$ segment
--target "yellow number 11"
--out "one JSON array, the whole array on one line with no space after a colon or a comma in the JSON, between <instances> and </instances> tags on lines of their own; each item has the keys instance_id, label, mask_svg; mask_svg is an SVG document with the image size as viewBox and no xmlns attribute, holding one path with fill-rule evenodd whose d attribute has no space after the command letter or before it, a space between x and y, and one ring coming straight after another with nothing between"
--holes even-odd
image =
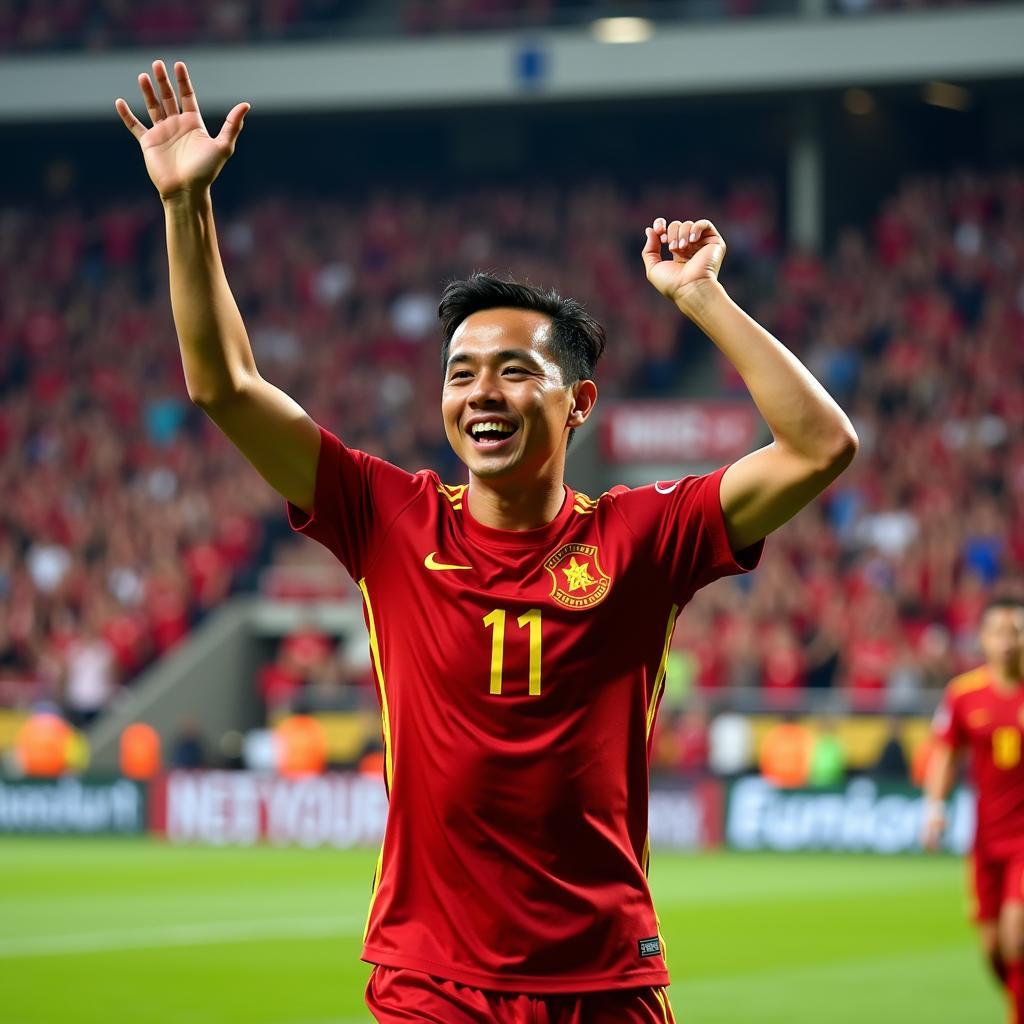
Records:
<instances>
[{"instance_id":1,"label":"yellow number 11","mask_svg":"<svg viewBox=\"0 0 1024 1024\"><path fill-rule=\"evenodd\" d=\"M531 609L516 619L520 629L529 626L529 695L539 695L541 691L541 609ZM493 628L492 638L490 672L490 693L500 695L502 691L502 683L506 611L502 609L495 609L483 618L485 627Z\"/></svg>"}]
</instances>

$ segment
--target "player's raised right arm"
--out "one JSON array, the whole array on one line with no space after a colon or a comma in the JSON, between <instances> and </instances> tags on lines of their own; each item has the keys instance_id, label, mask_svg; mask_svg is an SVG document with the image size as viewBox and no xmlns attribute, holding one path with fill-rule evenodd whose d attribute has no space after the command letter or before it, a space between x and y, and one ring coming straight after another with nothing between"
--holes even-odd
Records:
<instances>
[{"instance_id":1,"label":"player's raised right arm","mask_svg":"<svg viewBox=\"0 0 1024 1024\"><path fill-rule=\"evenodd\" d=\"M240 103L230 111L219 134L212 138L206 131L184 63L175 64L181 108L163 62L153 63L153 76L139 75L139 85L153 125L148 129L136 118L123 98L114 104L124 123L140 143L148 172L164 204L172 307L189 396L210 417L276 491L304 511L312 511L320 437L318 426L294 400L259 375L240 313L229 288L218 247L209 187L233 152L249 104Z\"/></svg>"}]
</instances>

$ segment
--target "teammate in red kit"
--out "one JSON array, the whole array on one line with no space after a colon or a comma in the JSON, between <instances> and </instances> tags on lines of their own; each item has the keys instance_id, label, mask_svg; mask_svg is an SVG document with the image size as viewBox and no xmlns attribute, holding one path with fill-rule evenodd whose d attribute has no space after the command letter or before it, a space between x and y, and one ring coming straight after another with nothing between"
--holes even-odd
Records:
<instances>
[{"instance_id":1,"label":"teammate in red kit","mask_svg":"<svg viewBox=\"0 0 1024 1024\"><path fill-rule=\"evenodd\" d=\"M568 440L595 408L594 366L604 346L604 330L576 303L550 292L482 275L448 285L439 308L444 333L442 415L449 442L468 468L468 483L447 485L431 472L410 473L347 446L259 375L218 256L208 187L233 149L247 106L236 105L216 139L206 135L184 64L175 66L182 111L163 64L139 79L154 127L147 130L120 99L116 108L140 143L166 212L172 302L189 393L286 500L292 527L326 545L359 583L380 700L390 809L366 926L363 958L374 964L365 999L378 1022L624 1024L672 1021L664 947L647 882L648 755L676 616L699 586L756 565L764 536L792 517L842 471L854 454L857 439L847 418L794 356L732 303L717 280L726 246L711 222L654 219L641 252L649 282L706 332L738 369L775 436L774 443L717 472L589 497L571 490L562 479Z\"/></svg>"},{"instance_id":2,"label":"teammate in red kit","mask_svg":"<svg viewBox=\"0 0 1024 1024\"><path fill-rule=\"evenodd\" d=\"M1010 997L1012 1024L1024 1024L1024 760L1021 753L1024 728L1024 601L1008 598L991 602L981 616L980 639L985 665L951 680L935 718L935 749L932 753L925 786L927 800L923 841L927 849L937 848L945 827L945 801L956 777L958 755L970 753L972 781L977 793L977 822L971 868L975 899L975 917L985 957Z\"/></svg>"}]
</instances>

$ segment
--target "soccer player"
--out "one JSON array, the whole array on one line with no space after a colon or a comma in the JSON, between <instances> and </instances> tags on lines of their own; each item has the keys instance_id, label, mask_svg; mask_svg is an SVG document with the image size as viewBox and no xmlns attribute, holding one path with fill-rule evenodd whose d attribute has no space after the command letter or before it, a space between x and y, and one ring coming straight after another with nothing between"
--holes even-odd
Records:
<instances>
[{"instance_id":1,"label":"soccer player","mask_svg":"<svg viewBox=\"0 0 1024 1024\"><path fill-rule=\"evenodd\" d=\"M588 497L562 480L568 440L593 412L597 391L592 372L605 343L603 329L575 302L548 291L479 274L447 286L438 310L443 327L441 413L448 440L468 470L468 483L445 484L430 472L411 473L347 446L259 374L218 254L209 186L233 150L249 106L235 105L217 137L206 134L185 65L174 65L181 106L162 62L139 81L153 127L145 128L119 98L116 109L138 141L165 208L172 304L189 394L285 499L292 527L328 546L359 584L381 707L389 817L375 873L362 957L373 965L365 999L378 1022L639 1024L671 1021L665 951L648 888L648 756L675 618L695 591L716 578L754 568L765 537L815 497L853 458L857 438L847 417L795 357L733 303L718 280L726 244L709 220L652 220L641 254L650 283L702 329L737 367L774 435L775 442L716 472Z\"/></svg>"},{"instance_id":2,"label":"soccer player","mask_svg":"<svg viewBox=\"0 0 1024 1024\"><path fill-rule=\"evenodd\" d=\"M972 779L977 795L977 822L971 866L975 901L974 916L984 954L998 980L1006 987L1014 1024L1024 1024L1024 761L1021 756L1024 725L1024 602L1014 598L994 599L983 612L980 625L980 642L985 664L951 680L935 717L933 750L925 783L926 803L923 843L928 850L937 848L945 828L945 801L955 780L959 755L970 753Z\"/></svg>"}]
</instances>

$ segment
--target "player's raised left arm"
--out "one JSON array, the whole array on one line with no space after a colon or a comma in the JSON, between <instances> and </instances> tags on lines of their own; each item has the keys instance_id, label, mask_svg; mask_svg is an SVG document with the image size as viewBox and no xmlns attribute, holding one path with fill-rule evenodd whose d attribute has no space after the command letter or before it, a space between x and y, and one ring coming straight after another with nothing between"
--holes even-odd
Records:
<instances>
[{"instance_id":1,"label":"player's raised left arm","mask_svg":"<svg viewBox=\"0 0 1024 1024\"><path fill-rule=\"evenodd\" d=\"M718 280L727 245L710 220L668 222L659 217L647 229L643 257L649 282L707 335L739 372L774 438L772 443L740 459L728 469L721 481L721 501L730 541L735 550L742 550L781 526L824 490L852 461L859 442L849 418L796 356L734 303ZM663 245L668 247L670 257L662 259Z\"/></svg>"}]
</instances>

